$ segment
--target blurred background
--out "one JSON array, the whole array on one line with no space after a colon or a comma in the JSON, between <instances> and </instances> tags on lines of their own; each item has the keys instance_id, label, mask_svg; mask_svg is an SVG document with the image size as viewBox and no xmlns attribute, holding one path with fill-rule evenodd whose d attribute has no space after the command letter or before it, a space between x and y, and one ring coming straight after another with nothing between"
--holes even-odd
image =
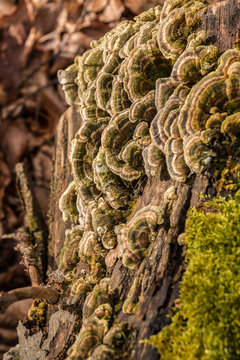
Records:
<instances>
[{"instance_id":1,"label":"blurred background","mask_svg":"<svg viewBox=\"0 0 240 360\"><path fill-rule=\"evenodd\" d=\"M48 211L53 150L54 150L54 136L59 117L66 110L66 104L56 76L58 70L65 68L72 63L77 54L82 54L89 46L90 41L101 37L121 20L130 19L151 7L162 4L165 0L18 0L0 0L0 238L0 291L8 291L15 288L29 285L29 279L21 262L21 255L15 248L17 244L14 233L19 227L26 225L22 205L16 187L15 165L19 162L24 162L27 166L32 180L33 190L46 220ZM0 360L4 352L17 343L16 327L19 320L25 318L32 301L27 300L12 305L5 314L0 315Z\"/></svg>"}]
</instances>

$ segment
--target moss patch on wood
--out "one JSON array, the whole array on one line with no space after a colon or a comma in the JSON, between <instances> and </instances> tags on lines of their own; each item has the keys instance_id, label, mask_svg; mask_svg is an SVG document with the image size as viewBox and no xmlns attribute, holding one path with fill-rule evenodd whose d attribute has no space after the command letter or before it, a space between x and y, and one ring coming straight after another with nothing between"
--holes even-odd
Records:
<instances>
[{"instance_id":1,"label":"moss patch on wood","mask_svg":"<svg viewBox=\"0 0 240 360\"><path fill-rule=\"evenodd\" d=\"M203 360L224 359L240 359L239 341L240 315L239 311L240 293L240 263L239 259L240 247L240 204L237 197L229 200L218 199L208 202L205 211L196 209L190 209L187 220L185 241L188 247L187 254L187 268L181 284L180 299L172 319L172 324L166 327L156 335L152 336L147 342L157 348L162 360L199 359Z\"/></svg>"}]
</instances>

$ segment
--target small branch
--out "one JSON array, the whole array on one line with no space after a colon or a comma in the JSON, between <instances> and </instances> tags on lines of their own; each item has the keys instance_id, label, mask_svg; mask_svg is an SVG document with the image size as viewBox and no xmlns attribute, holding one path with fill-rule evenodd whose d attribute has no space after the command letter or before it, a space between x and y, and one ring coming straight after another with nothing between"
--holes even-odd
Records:
<instances>
[{"instance_id":1,"label":"small branch","mask_svg":"<svg viewBox=\"0 0 240 360\"><path fill-rule=\"evenodd\" d=\"M53 304L57 303L59 298L59 293L55 290L53 288L47 287L22 287L24 288L15 289L7 293L3 293L3 291L0 295L0 313L4 313L10 305L18 301L31 298L46 299L49 303Z\"/></svg>"},{"instance_id":2,"label":"small branch","mask_svg":"<svg viewBox=\"0 0 240 360\"><path fill-rule=\"evenodd\" d=\"M16 168L17 183L19 192L24 208L26 214L29 231L29 235L25 233L25 240L23 235L20 239L24 239L21 244L26 248L21 251L23 254L27 254L29 264L36 265L39 272L41 282L44 282L45 277L46 273L47 263L47 249L48 229L44 221L43 217L41 213L40 207L34 195L29 175L23 163L17 163Z\"/></svg>"},{"instance_id":3,"label":"small branch","mask_svg":"<svg viewBox=\"0 0 240 360\"><path fill-rule=\"evenodd\" d=\"M33 237L30 235L28 229L24 227L19 227L15 232L11 234L6 234L2 236L2 239L13 239L17 241L18 243L15 250L19 250L22 256L22 261L21 261L25 266L30 278L32 287L33 286L38 286L42 283L42 279L38 268L38 264L36 256L36 246L35 246Z\"/></svg>"}]
</instances>

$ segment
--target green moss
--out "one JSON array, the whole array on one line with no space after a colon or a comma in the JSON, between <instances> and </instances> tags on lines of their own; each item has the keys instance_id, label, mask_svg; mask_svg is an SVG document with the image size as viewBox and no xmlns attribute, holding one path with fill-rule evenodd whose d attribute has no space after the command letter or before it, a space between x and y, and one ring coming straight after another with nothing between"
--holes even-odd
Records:
<instances>
[{"instance_id":1,"label":"green moss","mask_svg":"<svg viewBox=\"0 0 240 360\"><path fill-rule=\"evenodd\" d=\"M44 323L46 319L47 313L47 303L43 302L45 301L34 300L34 301L28 313L28 319L32 321L35 321L40 323Z\"/></svg>"},{"instance_id":2,"label":"green moss","mask_svg":"<svg viewBox=\"0 0 240 360\"><path fill-rule=\"evenodd\" d=\"M209 202L207 211L191 209L187 220L185 241L188 246L187 257L187 268L181 284L180 303L172 319L172 324L166 327L159 333L151 337L147 342L157 347L162 360L198 359L210 360L229 359L234 360L240 358L240 314L239 310L240 302L240 262L239 258L240 252L240 204L237 197L228 201L224 199Z\"/></svg>"}]
</instances>

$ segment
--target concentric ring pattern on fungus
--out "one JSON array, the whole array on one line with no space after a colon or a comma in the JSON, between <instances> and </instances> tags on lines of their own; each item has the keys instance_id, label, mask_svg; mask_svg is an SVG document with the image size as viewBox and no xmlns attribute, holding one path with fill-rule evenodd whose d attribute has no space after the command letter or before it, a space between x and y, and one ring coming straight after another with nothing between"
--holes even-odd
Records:
<instances>
[{"instance_id":1,"label":"concentric ring pattern on fungus","mask_svg":"<svg viewBox=\"0 0 240 360\"><path fill-rule=\"evenodd\" d=\"M68 104L75 106L82 119L82 124L74 138L68 155L72 170L73 181L62 195L59 205L65 221L70 221L71 227L66 233L66 241L60 257L60 267L66 273L71 272L76 263L86 264L83 273L72 273L73 288L70 297L74 304L78 299L78 292L87 296L83 311L88 308L88 303L102 287L107 291L105 256L118 245L118 256L127 268L136 269L147 254L147 250L162 223L162 210L150 204L129 219L129 214L134 202L134 189L144 176L155 176L165 163L170 177L177 182L186 182L191 174L203 172L217 156L215 148L239 141L240 131L240 49L229 49L221 55L215 46L207 44L205 32L197 30L207 6L206 1L166 0L163 7L157 6L129 21L123 21L100 39L91 43L91 49L76 58L74 64L59 72L59 78ZM106 294L103 303L94 305L91 314L85 315L82 327L69 359L73 359L77 348L82 353L77 358L85 359L92 352L95 359L101 354L110 359L115 348L104 340L108 331L108 325L113 312Z\"/></svg>"}]
</instances>

